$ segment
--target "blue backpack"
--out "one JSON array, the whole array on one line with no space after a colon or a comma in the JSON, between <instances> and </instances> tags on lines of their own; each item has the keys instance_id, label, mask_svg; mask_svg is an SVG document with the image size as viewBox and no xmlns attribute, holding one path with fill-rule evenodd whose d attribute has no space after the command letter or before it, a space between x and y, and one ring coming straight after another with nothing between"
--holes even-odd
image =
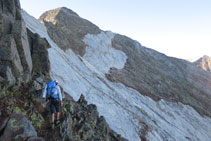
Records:
<instances>
[{"instance_id":1,"label":"blue backpack","mask_svg":"<svg viewBox=\"0 0 211 141\"><path fill-rule=\"evenodd\" d=\"M46 98L50 98L57 99L59 98L56 87L56 85L55 81L52 81L48 83L47 86L47 93Z\"/></svg>"}]
</instances>

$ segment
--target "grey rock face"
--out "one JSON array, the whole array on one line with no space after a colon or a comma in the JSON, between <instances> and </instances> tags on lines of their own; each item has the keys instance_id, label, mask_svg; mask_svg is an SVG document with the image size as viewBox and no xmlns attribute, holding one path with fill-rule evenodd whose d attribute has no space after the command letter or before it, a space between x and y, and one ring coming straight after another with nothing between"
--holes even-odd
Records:
<instances>
[{"instance_id":1,"label":"grey rock face","mask_svg":"<svg viewBox=\"0 0 211 141\"><path fill-rule=\"evenodd\" d=\"M72 127L71 129L72 121L70 114L68 114L65 118L64 122L61 124L60 129L60 134L62 138L62 140L65 140L63 141L68 140L72 140L72 135L73 137L72 132Z\"/></svg>"},{"instance_id":2,"label":"grey rock face","mask_svg":"<svg viewBox=\"0 0 211 141\"><path fill-rule=\"evenodd\" d=\"M85 45L83 41L82 40L85 35L89 33L92 34L96 34L100 33L100 29L98 27L87 20L83 19L76 14L76 13L69 9L65 8L59 8L57 9L51 10L46 12L40 17L40 21L44 23L47 28L49 36L50 36L52 40L64 50L66 50L70 48L76 53L82 56L84 55L85 51Z\"/></svg>"},{"instance_id":3,"label":"grey rock face","mask_svg":"<svg viewBox=\"0 0 211 141\"><path fill-rule=\"evenodd\" d=\"M109 126L106 121L104 117L102 116L100 116L100 119L99 117L97 122L98 130L98 134L102 133L101 134L101 136L106 140L110 140L109 137L109 135L110 130ZM112 133L113 132L110 133L111 135Z\"/></svg>"},{"instance_id":4,"label":"grey rock face","mask_svg":"<svg viewBox=\"0 0 211 141\"><path fill-rule=\"evenodd\" d=\"M34 81L33 84L34 89L37 91L42 89L42 85L36 81Z\"/></svg>"},{"instance_id":5,"label":"grey rock face","mask_svg":"<svg viewBox=\"0 0 211 141\"><path fill-rule=\"evenodd\" d=\"M11 115L6 127L2 136L1 135L1 139L6 140L25 140L31 137L36 137L37 135L37 133L34 128L28 120L22 115L14 113L14 114Z\"/></svg>"},{"instance_id":6,"label":"grey rock face","mask_svg":"<svg viewBox=\"0 0 211 141\"><path fill-rule=\"evenodd\" d=\"M33 72L37 72L36 73L41 75L42 74L46 76L49 76L50 66L49 58L48 57L48 53L47 49L51 47L50 46L49 43L46 41L47 40L42 38L37 34L32 33L30 30L27 30L29 43L30 48L31 52L32 59L33 65Z\"/></svg>"},{"instance_id":7,"label":"grey rock face","mask_svg":"<svg viewBox=\"0 0 211 141\"><path fill-rule=\"evenodd\" d=\"M15 21L16 20L21 20L21 14L19 13L20 9L20 6L19 1L15 0L11 0L9 1L5 0L1 0L0 7L1 5L0 14L1 27L0 30L1 28L0 32L1 30L0 34L2 38L3 34L10 34L12 30L13 26L13 24Z\"/></svg>"},{"instance_id":8,"label":"grey rock face","mask_svg":"<svg viewBox=\"0 0 211 141\"><path fill-rule=\"evenodd\" d=\"M0 36L0 64L2 69L0 71L1 71L0 75L5 79L5 83L10 85L23 80L26 82L29 81L31 75L32 67L31 53L29 48L26 30L26 28L21 16L20 5L19 1L17 0L11 0L9 1L5 0L1 0L0 3Z\"/></svg>"},{"instance_id":9,"label":"grey rock face","mask_svg":"<svg viewBox=\"0 0 211 141\"><path fill-rule=\"evenodd\" d=\"M0 75L4 77L6 79L3 79L4 83L8 84L12 84L15 83L16 80L12 73L12 71L10 67L9 66L1 65L0 66Z\"/></svg>"},{"instance_id":10,"label":"grey rock face","mask_svg":"<svg viewBox=\"0 0 211 141\"><path fill-rule=\"evenodd\" d=\"M190 63L186 61L178 59L165 56L165 55L144 47L137 42L127 37L116 34L112 42L112 46L117 49L123 51L128 57L127 61L123 69L119 70L115 68L111 68L109 73L106 75L108 79L114 82L120 82L127 86L137 90L142 94L150 97L155 100L164 99L170 101L182 102L184 104L192 106L195 109L201 114L211 117L211 88L208 86L211 82L211 75L197 68Z\"/></svg>"},{"instance_id":11,"label":"grey rock face","mask_svg":"<svg viewBox=\"0 0 211 141\"><path fill-rule=\"evenodd\" d=\"M26 29L25 24L22 19L17 21L16 20L13 26L12 34L16 42L19 55L20 55L21 61L24 71L24 79L26 82L30 79L32 68L32 61L31 54L28 41Z\"/></svg>"},{"instance_id":12,"label":"grey rock face","mask_svg":"<svg viewBox=\"0 0 211 141\"><path fill-rule=\"evenodd\" d=\"M4 79L5 77L6 83L10 84L15 83L15 82L18 77L16 76L20 75L18 76L22 75L23 69L22 64L21 66L21 61L18 53L15 41L12 35L6 35L1 38L0 43L1 48L0 49L0 64L1 68L0 70L0 74Z\"/></svg>"}]
</instances>

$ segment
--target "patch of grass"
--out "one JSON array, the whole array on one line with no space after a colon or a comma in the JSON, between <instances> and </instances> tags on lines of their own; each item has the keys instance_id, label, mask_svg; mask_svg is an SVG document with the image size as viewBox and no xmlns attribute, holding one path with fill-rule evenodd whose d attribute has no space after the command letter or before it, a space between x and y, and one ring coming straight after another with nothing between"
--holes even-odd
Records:
<instances>
[{"instance_id":1,"label":"patch of grass","mask_svg":"<svg viewBox=\"0 0 211 141\"><path fill-rule=\"evenodd\" d=\"M39 130L42 126L44 122L44 119L41 115L41 114L33 112L29 117L29 119L35 127L35 128L39 128Z\"/></svg>"},{"instance_id":2,"label":"patch of grass","mask_svg":"<svg viewBox=\"0 0 211 141\"><path fill-rule=\"evenodd\" d=\"M9 120L9 123L11 127L12 128L16 130L17 130L23 127L25 125L19 125L17 124L18 122L16 119L12 118Z\"/></svg>"}]
</instances>

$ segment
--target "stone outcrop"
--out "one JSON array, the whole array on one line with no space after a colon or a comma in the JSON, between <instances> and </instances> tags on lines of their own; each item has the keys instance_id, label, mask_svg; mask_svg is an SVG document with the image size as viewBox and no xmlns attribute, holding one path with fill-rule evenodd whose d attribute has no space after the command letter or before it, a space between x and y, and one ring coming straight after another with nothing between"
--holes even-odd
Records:
<instances>
[{"instance_id":1,"label":"stone outcrop","mask_svg":"<svg viewBox=\"0 0 211 141\"><path fill-rule=\"evenodd\" d=\"M21 87L16 91L11 90L9 89L5 91L0 91L0 140L21 140L36 141L53 140L51 141L62 140L64 141L69 140L75 140L79 141L92 140L97 140L120 141L127 141L112 130L110 128L103 116L99 116L96 105L92 104L88 105L86 100L83 94L77 102L73 100L71 96L66 95L66 99L64 99L64 106L62 109L61 124L57 125L55 130L53 130L53 135L50 126L49 120L50 116L48 107L44 104L48 104L40 99L41 95L41 90L29 91L33 88L33 84L28 83Z\"/></svg>"},{"instance_id":2,"label":"stone outcrop","mask_svg":"<svg viewBox=\"0 0 211 141\"><path fill-rule=\"evenodd\" d=\"M37 133L34 128L28 120L27 118L20 114L13 113L10 117L5 128L1 137L0 136L0 140L18 140L16 141L26 140L31 137L37 137Z\"/></svg>"},{"instance_id":3,"label":"stone outcrop","mask_svg":"<svg viewBox=\"0 0 211 141\"><path fill-rule=\"evenodd\" d=\"M29 48L27 34L25 24L22 19L20 5L19 1L15 0L8 1L6 0L1 0L0 3L1 8L0 9L0 76L4 79L3 82L8 85L11 85L17 82L23 81L28 82L31 76L32 66L31 53Z\"/></svg>"},{"instance_id":4,"label":"stone outcrop","mask_svg":"<svg viewBox=\"0 0 211 141\"><path fill-rule=\"evenodd\" d=\"M50 46L46 39L41 38L38 34L35 34L31 32L31 31L27 29L29 44L29 45L31 52L32 59L33 65L33 72L37 74L50 77L49 74L50 69L50 65L48 53L47 49L51 47Z\"/></svg>"},{"instance_id":5,"label":"stone outcrop","mask_svg":"<svg viewBox=\"0 0 211 141\"><path fill-rule=\"evenodd\" d=\"M21 76L23 72L23 68L21 64L20 58L17 49L16 44L14 38L10 35L5 36L1 37L0 46L1 47L0 50L0 74L2 78L4 78L5 83L12 84L16 82L16 80L17 76Z\"/></svg>"},{"instance_id":6,"label":"stone outcrop","mask_svg":"<svg viewBox=\"0 0 211 141\"><path fill-rule=\"evenodd\" d=\"M85 96L81 95L79 101L78 99L77 103L71 100L67 100L66 103L65 107L64 107L67 113L60 127L60 134L62 138L62 140L76 140L80 141L89 140L93 140L114 141L126 141L126 140L112 130L111 130L104 117L103 116L99 116L96 105L91 104L87 106L87 102L84 97Z\"/></svg>"},{"instance_id":7,"label":"stone outcrop","mask_svg":"<svg viewBox=\"0 0 211 141\"><path fill-rule=\"evenodd\" d=\"M204 56L200 58L194 62L192 63L195 65L200 68L201 68L206 71L211 72L211 58L208 56L204 55Z\"/></svg>"},{"instance_id":8,"label":"stone outcrop","mask_svg":"<svg viewBox=\"0 0 211 141\"><path fill-rule=\"evenodd\" d=\"M151 49L146 48L142 46L137 42L125 36L119 35L118 34L113 38L112 45L115 49L122 50L128 57L127 61L123 69L111 68L108 74L106 74L108 79L114 82L120 82L127 86L137 90L142 94L150 97L155 100L164 99L170 101L181 102L184 104L192 106L195 109L202 115L205 115L211 117L211 90L210 86L211 82L211 75L197 68L187 61L169 57L163 54L157 52Z\"/></svg>"},{"instance_id":9,"label":"stone outcrop","mask_svg":"<svg viewBox=\"0 0 211 141\"><path fill-rule=\"evenodd\" d=\"M63 7L57 9L51 10L44 13L39 19L42 23L43 22L48 30L48 33L52 40L64 50L70 49L71 48L75 53L80 55L83 56L85 52L85 45L83 41L82 40L86 34L90 33L91 34L96 34L100 33L100 29L95 25L90 22L89 21L82 18L74 12L71 10Z\"/></svg>"},{"instance_id":10,"label":"stone outcrop","mask_svg":"<svg viewBox=\"0 0 211 141\"><path fill-rule=\"evenodd\" d=\"M16 83L18 84L21 82L27 82L35 75L40 75L44 76L49 79L50 77L49 75L50 65L48 57L48 52L47 50L50 46L46 40L42 38L38 35L31 32L30 30L26 29L26 27L23 18L22 20L20 5L18 0L7 1L5 0L1 0L0 19L0 75L1 79L0 88L7 86L7 87Z\"/></svg>"}]
</instances>

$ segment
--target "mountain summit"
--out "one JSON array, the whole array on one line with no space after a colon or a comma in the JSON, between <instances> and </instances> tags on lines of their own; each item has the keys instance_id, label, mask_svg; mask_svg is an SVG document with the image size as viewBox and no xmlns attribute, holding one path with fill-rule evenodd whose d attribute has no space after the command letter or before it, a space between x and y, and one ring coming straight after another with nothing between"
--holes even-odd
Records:
<instances>
[{"instance_id":1,"label":"mountain summit","mask_svg":"<svg viewBox=\"0 0 211 141\"><path fill-rule=\"evenodd\" d=\"M198 67L203 69L203 70L211 72L211 58L209 56L205 55L204 56L200 58L194 62L193 61L194 65L196 65Z\"/></svg>"},{"instance_id":2,"label":"mountain summit","mask_svg":"<svg viewBox=\"0 0 211 141\"><path fill-rule=\"evenodd\" d=\"M0 94L0 110L7 114L0 114L0 133L1 131L0 139L18 134L16 126L19 122L13 122L21 118L28 126L22 126L19 131L23 131L24 137L18 136L23 140L37 136L37 131L38 135L46 139L61 140L76 140L80 141L89 140L104 140L108 141L125 140L133 141L148 140L152 141L163 140L199 140L204 141L211 140L211 77L210 73L198 68L193 64L184 60L170 57L156 51L143 46L138 42L126 36L107 31L102 30L88 20L82 18L72 10L63 7L45 12L38 20L28 14L24 11L20 12L20 7L11 5L3 1L0 5L10 9L5 11L0 9L0 20L3 24L0 29L6 29L1 31L0 45L3 45L0 49L4 51L1 55L0 62L2 68L0 72L1 89ZM43 87L49 80L58 80L66 96L66 102L63 110L64 118L59 128L53 134L46 126L47 117L44 111L43 101L39 97ZM16 111L29 118L36 130L32 126L24 117L13 113ZM24 127L29 127L33 134L27 135ZM12 13L17 10L10 10L12 8L19 9L17 13ZM18 0L12 0L14 5ZM9 134L8 135L8 131L13 131ZM19 81L19 85L15 83Z\"/></svg>"},{"instance_id":3,"label":"mountain summit","mask_svg":"<svg viewBox=\"0 0 211 141\"><path fill-rule=\"evenodd\" d=\"M169 57L154 50L145 47L131 38L108 31L103 31L90 22L72 13L72 10L68 15L66 8L59 9L51 10L47 12L40 17L40 21L46 26L49 36L58 46L62 51L55 48L50 51L50 60L52 69L51 77L60 80L65 91L72 95L74 99L78 99L79 93L83 93L89 102L97 105L100 113L105 117L112 129L113 129L127 139L132 140L146 139L153 140L187 140L187 138L194 140L200 139L202 140L210 138L208 131L198 127L207 126L211 122L204 117L211 117L211 86L211 75L196 67L187 61L175 58ZM199 133L206 135L203 137L195 133L195 128ZM61 64L56 63L56 58ZM51 13L61 13L57 15ZM67 12L62 12L63 9Z\"/></svg>"},{"instance_id":4,"label":"mountain summit","mask_svg":"<svg viewBox=\"0 0 211 141\"><path fill-rule=\"evenodd\" d=\"M95 25L90 22L89 21L82 18L77 14L71 10L64 7L60 8L48 11L41 15L42 16L38 19L44 23L47 28L49 29L48 32L49 36L64 50L71 48L74 52L83 56L85 52L85 45L83 41L82 40L85 35L89 33L90 34L96 34L100 33L100 29Z\"/></svg>"}]
</instances>

